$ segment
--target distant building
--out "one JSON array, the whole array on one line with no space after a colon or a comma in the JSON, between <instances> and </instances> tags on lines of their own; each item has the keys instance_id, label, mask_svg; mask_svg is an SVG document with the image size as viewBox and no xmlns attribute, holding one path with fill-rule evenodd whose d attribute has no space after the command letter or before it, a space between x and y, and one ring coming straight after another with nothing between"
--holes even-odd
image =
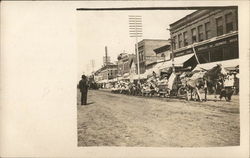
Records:
<instances>
[{"instance_id":1,"label":"distant building","mask_svg":"<svg viewBox=\"0 0 250 158\"><path fill-rule=\"evenodd\" d=\"M117 65L113 64L108 64L110 65L106 65L101 68L94 73L95 77L95 81L96 81L109 80L113 79L117 77Z\"/></svg>"},{"instance_id":2,"label":"distant building","mask_svg":"<svg viewBox=\"0 0 250 158\"><path fill-rule=\"evenodd\" d=\"M162 59L162 57L155 54L154 49L161 47L165 45L169 44L169 42L168 40L154 39L143 39L142 41L138 42L139 61L140 63L140 72L141 74L145 72L146 70L147 65L154 63L158 62L156 61ZM137 66L137 63L136 64Z\"/></svg>"},{"instance_id":3,"label":"distant building","mask_svg":"<svg viewBox=\"0 0 250 158\"><path fill-rule=\"evenodd\" d=\"M208 63L212 62L221 61L239 58L238 43L238 11L236 7L231 9L221 9L199 10L194 12L171 24L170 23L170 27L171 37L173 41L173 47L174 57L176 58L190 54L195 53L197 54L198 62L195 56L188 56L191 58L186 58L187 62L183 65L190 66L188 65L194 66L198 63Z\"/></svg>"},{"instance_id":4,"label":"distant building","mask_svg":"<svg viewBox=\"0 0 250 158\"><path fill-rule=\"evenodd\" d=\"M117 77L118 70L117 68L117 64L114 64L110 62L110 56L109 58L108 53L107 46L105 46L105 56L103 58L103 64L102 68L101 68L94 72L94 77L96 82L105 81L107 81L113 79Z\"/></svg>"},{"instance_id":5,"label":"distant building","mask_svg":"<svg viewBox=\"0 0 250 158\"><path fill-rule=\"evenodd\" d=\"M169 40L169 44L163 46L158 48L154 49L155 54L157 54L155 55L162 58L160 59L166 61L171 60L171 52L172 54L171 49L171 45Z\"/></svg>"},{"instance_id":6,"label":"distant building","mask_svg":"<svg viewBox=\"0 0 250 158\"><path fill-rule=\"evenodd\" d=\"M127 75L128 77L130 70L130 66L131 60L136 56L133 54L122 53L118 55L117 59L118 61L117 60L118 74L120 76Z\"/></svg>"}]
</instances>

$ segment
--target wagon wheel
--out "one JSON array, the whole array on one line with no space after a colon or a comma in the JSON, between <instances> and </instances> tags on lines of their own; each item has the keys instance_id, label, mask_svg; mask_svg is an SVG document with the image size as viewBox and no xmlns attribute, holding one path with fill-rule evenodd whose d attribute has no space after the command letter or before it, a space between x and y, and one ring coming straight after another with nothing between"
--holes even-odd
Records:
<instances>
[{"instance_id":1,"label":"wagon wheel","mask_svg":"<svg viewBox=\"0 0 250 158\"><path fill-rule=\"evenodd\" d=\"M168 93L165 93L164 96L166 99L168 97Z\"/></svg>"},{"instance_id":2,"label":"wagon wheel","mask_svg":"<svg viewBox=\"0 0 250 158\"><path fill-rule=\"evenodd\" d=\"M187 91L186 93L186 88L183 86L181 86L178 90L177 95L179 96L186 95Z\"/></svg>"}]
</instances>

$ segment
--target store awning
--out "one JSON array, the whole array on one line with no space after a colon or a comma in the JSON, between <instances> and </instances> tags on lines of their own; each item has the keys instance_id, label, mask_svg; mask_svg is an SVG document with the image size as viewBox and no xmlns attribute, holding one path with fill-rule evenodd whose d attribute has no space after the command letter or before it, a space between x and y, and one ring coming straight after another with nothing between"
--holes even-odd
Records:
<instances>
[{"instance_id":1,"label":"store awning","mask_svg":"<svg viewBox=\"0 0 250 158\"><path fill-rule=\"evenodd\" d=\"M193 55L192 56L188 55L184 55L186 56L178 57L179 58L174 58L174 66L177 67L182 67L184 62L191 58ZM158 68L161 69L165 69L173 66L173 63L170 59L170 61L166 61Z\"/></svg>"},{"instance_id":2,"label":"store awning","mask_svg":"<svg viewBox=\"0 0 250 158\"><path fill-rule=\"evenodd\" d=\"M172 67L172 61L166 61L162 63L159 67L160 70L163 69L167 68Z\"/></svg>"},{"instance_id":3,"label":"store awning","mask_svg":"<svg viewBox=\"0 0 250 158\"><path fill-rule=\"evenodd\" d=\"M221 64L225 69L229 71L235 69L236 69L236 68L239 64L239 59L231 59L233 60L229 60L214 62L202 64L198 64L193 70L194 71L196 71L205 70L203 69L207 70L211 69L218 64Z\"/></svg>"},{"instance_id":4,"label":"store awning","mask_svg":"<svg viewBox=\"0 0 250 158\"><path fill-rule=\"evenodd\" d=\"M194 56L193 52L192 54L190 54L179 57L174 58L174 65L179 66L177 65L183 66L183 63L190 59L190 58Z\"/></svg>"},{"instance_id":5,"label":"store awning","mask_svg":"<svg viewBox=\"0 0 250 158\"><path fill-rule=\"evenodd\" d=\"M156 64L156 66L155 64L153 68L149 69L147 69L145 73L147 74L147 76L153 75L153 71L154 72L158 75L160 75L160 70L161 68L164 64L164 62L160 62Z\"/></svg>"}]
</instances>

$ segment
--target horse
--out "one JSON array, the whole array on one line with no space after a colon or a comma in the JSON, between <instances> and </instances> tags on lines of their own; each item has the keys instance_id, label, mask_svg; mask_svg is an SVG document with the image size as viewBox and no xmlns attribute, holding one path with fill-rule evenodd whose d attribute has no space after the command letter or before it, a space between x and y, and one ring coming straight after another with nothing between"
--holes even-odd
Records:
<instances>
[{"instance_id":1,"label":"horse","mask_svg":"<svg viewBox=\"0 0 250 158\"><path fill-rule=\"evenodd\" d=\"M205 73L203 78L205 82L205 100L207 100L207 98L208 88L211 87L213 91L214 95L214 97L217 101L217 91L219 87L218 86L219 81L222 80L223 80L224 76L227 75L227 71L223 68L221 64L217 64L216 66L209 70Z\"/></svg>"},{"instance_id":2,"label":"horse","mask_svg":"<svg viewBox=\"0 0 250 158\"><path fill-rule=\"evenodd\" d=\"M203 89L205 94L204 99L205 102L207 100L208 88L212 88L214 95L214 96L217 101L216 91L217 93L218 87L218 81L226 75L226 71L222 66L221 64L217 64L216 66L209 70L203 69L206 71L201 71L194 73L191 77L187 77L186 83L187 95L187 100L189 100L189 96L188 92L192 91L191 92L191 98L192 100L192 95L194 92L195 96L197 96L199 101L202 101L200 92L198 91L201 89Z\"/></svg>"}]
</instances>

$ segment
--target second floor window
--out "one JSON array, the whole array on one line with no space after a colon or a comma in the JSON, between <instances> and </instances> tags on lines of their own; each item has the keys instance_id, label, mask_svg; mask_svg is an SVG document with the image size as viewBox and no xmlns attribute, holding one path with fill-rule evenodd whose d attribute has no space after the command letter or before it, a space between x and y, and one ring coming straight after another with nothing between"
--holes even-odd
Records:
<instances>
[{"instance_id":1,"label":"second floor window","mask_svg":"<svg viewBox=\"0 0 250 158\"><path fill-rule=\"evenodd\" d=\"M184 32L183 35L184 42L183 40L184 46L186 46L188 45L187 36L187 32Z\"/></svg>"},{"instance_id":2,"label":"second floor window","mask_svg":"<svg viewBox=\"0 0 250 158\"><path fill-rule=\"evenodd\" d=\"M180 33L178 36L178 47L181 48L182 46L182 35Z\"/></svg>"},{"instance_id":3,"label":"second floor window","mask_svg":"<svg viewBox=\"0 0 250 158\"><path fill-rule=\"evenodd\" d=\"M205 29L206 39L212 38L211 37L210 24L210 22L206 22L208 23L205 23Z\"/></svg>"},{"instance_id":4,"label":"second floor window","mask_svg":"<svg viewBox=\"0 0 250 158\"><path fill-rule=\"evenodd\" d=\"M216 19L216 24L217 32L217 36L219 36L223 34L223 28L222 17L220 17Z\"/></svg>"},{"instance_id":5,"label":"second floor window","mask_svg":"<svg viewBox=\"0 0 250 158\"><path fill-rule=\"evenodd\" d=\"M204 39L203 35L204 37L203 32L203 26L201 25L199 26L198 27L198 39L199 41L203 41Z\"/></svg>"},{"instance_id":6,"label":"second floor window","mask_svg":"<svg viewBox=\"0 0 250 158\"><path fill-rule=\"evenodd\" d=\"M233 24L232 13L228 13L230 14L226 14L225 19L226 17L226 33L228 33L232 31L233 31Z\"/></svg>"},{"instance_id":7,"label":"second floor window","mask_svg":"<svg viewBox=\"0 0 250 158\"><path fill-rule=\"evenodd\" d=\"M192 36L192 43L193 43L197 42L196 33L196 29L195 28L191 30Z\"/></svg>"}]
</instances>

